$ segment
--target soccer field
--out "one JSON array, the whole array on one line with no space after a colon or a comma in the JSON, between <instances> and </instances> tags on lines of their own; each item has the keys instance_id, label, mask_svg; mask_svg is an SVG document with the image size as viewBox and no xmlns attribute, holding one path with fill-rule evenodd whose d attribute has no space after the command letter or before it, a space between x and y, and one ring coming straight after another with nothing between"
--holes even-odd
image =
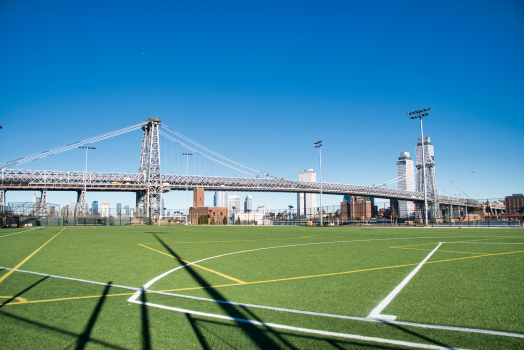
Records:
<instances>
[{"instance_id":1,"label":"soccer field","mask_svg":"<svg viewBox=\"0 0 524 350\"><path fill-rule=\"evenodd\" d=\"M524 342L524 229L321 227L203 226L164 226L98 227L28 227L0 231L0 349L378 349L417 348L523 349Z\"/></svg>"}]
</instances>

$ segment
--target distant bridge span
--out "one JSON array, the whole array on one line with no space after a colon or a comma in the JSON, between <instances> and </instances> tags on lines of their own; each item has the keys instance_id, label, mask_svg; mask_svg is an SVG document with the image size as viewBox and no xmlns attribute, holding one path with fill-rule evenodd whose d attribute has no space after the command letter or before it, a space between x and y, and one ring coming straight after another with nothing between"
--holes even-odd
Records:
<instances>
[{"instance_id":1,"label":"distant bridge span","mask_svg":"<svg viewBox=\"0 0 524 350\"><path fill-rule=\"evenodd\" d=\"M1 180L0 191L13 190L26 190L81 191L85 190L90 191L111 191L140 192L147 191L149 186L143 173L111 173L91 172L85 173L85 183L83 171L60 171L1 169ZM199 188L212 191L280 192L287 193L320 193L320 183L268 178L227 177L215 176L187 175L161 175L160 185L163 192ZM421 203L425 198L422 192L400 190L380 187L327 183L322 183L322 190L323 194L362 196L389 199L407 200ZM438 196L438 202L444 204L476 208L482 207L476 200L445 196ZM433 202L432 198L428 197L428 202Z\"/></svg>"}]
</instances>

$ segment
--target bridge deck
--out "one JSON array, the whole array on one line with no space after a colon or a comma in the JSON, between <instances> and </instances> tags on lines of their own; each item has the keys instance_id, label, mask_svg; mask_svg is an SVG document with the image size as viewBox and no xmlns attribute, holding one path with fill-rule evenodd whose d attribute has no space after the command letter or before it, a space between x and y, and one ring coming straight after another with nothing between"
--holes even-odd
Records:
<instances>
[{"instance_id":1,"label":"bridge deck","mask_svg":"<svg viewBox=\"0 0 524 350\"><path fill-rule=\"evenodd\" d=\"M2 169L0 176L0 189L7 190L45 190L68 191L83 190L84 186L89 191L123 191L134 192L147 190L149 186L143 174L135 173L107 173L83 172L35 170L16 170ZM222 191L273 192L304 193L320 193L320 183L270 178L222 177L217 176L179 175L161 175L161 184L151 184L155 186L161 186L163 191L203 188L207 190ZM390 199L408 200L418 202L424 199L423 192L409 191L379 187L329 183L322 183L322 192L326 194L363 196ZM443 204L447 204L474 207L480 207L479 203L474 200L455 197L439 196L437 200ZM433 202L432 198L428 197L428 201Z\"/></svg>"}]
</instances>

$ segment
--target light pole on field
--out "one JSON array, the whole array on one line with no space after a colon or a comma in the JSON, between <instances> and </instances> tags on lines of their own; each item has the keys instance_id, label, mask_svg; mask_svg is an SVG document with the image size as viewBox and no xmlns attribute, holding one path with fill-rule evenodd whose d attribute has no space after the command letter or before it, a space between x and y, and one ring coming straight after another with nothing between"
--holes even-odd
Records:
<instances>
[{"instance_id":1,"label":"light pole on field","mask_svg":"<svg viewBox=\"0 0 524 350\"><path fill-rule=\"evenodd\" d=\"M88 154L88 150L94 150L97 148L93 147L85 146L81 146L78 148L85 149L86 151L86 159L85 164L84 181L84 204L85 206L86 190L86 180L87 166Z\"/></svg>"},{"instance_id":2,"label":"light pole on field","mask_svg":"<svg viewBox=\"0 0 524 350\"><path fill-rule=\"evenodd\" d=\"M319 141L314 143L315 145L314 147L319 149L319 158L320 178L320 225L322 228L323 224L323 218L322 199L322 178L321 159L321 153L322 141Z\"/></svg>"},{"instance_id":3,"label":"light pole on field","mask_svg":"<svg viewBox=\"0 0 524 350\"><path fill-rule=\"evenodd\" d=\"M185 225L188 225L188 157L192 155L192 153L181 153L186 156L186 214Z\"/></svg>"},{"instance_id":4,"label":"light pole on field","mask_svg":"<svg viewBox=\"0 0 524 350\"><path fill-rule=\"evenodd\" d=\"M410 119L420 119L421 140L422 148L422 166L421 164L422 170L423 184L424 202L424 226L428 226L427 202L426 174L425 171L426 164L425 163L425 149L423 133L423 129L422 118L429 115L427 112L432 108L425 109L415 111L406 113L410 115Z\"/></svg>"}]
</instances>

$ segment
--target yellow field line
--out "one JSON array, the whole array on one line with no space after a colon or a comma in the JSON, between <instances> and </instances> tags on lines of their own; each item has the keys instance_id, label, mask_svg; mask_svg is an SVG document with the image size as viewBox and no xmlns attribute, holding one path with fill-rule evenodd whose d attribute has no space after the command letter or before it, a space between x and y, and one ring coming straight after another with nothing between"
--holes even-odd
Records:
<instances>
[{"instance_id":1,"label":"yellow field line","mask_svg":"<svg viewBox=\"0 0 524 350\"><path fill-rule=\"evenodd\" d=\"M471 254L477 254L475 255L484 254L484 253L469 252L451 251L443 250L439 250L436 252L443 253L441 252L454 253ZM432 249L426 249L408 248L395 248L397 249L414 250L428 251L432 251Z\"/></svg>"},{"instance_id":2,"label":"yellow field line","mask_svg":"<svg viewBox=\"0 0 524 350\"><path fill-rule=\"evenodd\" d=\"M233 240L215 241L185 242L166 242L169 244L189 244L212 243L221 243L242 242L247 242L266 241L270 241L293 240L299 240L309 238L324 238L341 237L345 237L348 235L329 235L331 236L323 235L315 235L311 236L305 236L298 238L283 238L261 239L251 239ZM150 245L157 245L162 243L155 242L153 243L143 243Z\"/></svg>"},{"instance_id":3,"label":"yellow field line","mask_svg":"<svg viewBox=\"0 0 524 350\"><path fill-rule=\"evenodd\" d=\"M245 282L240 280L224 274L199 265L197 264L193 264L191 265L207 271L218 275L225 278L236 282L242 284L247 283ZM188 261L183 259L179 259L170 254L151 248L142 244L138 244L141 246L170 257L181 261L185 263L191 263Z\"/></svg>"},{"instance_id":4,"label":"yellow field line","mask_svg":"<svg viewBox=\"0 0 524 350\"><path fill-rule=\"evenodd\" d=\"M3 306L11 305L26 304L34 303L53 302L59 301L76 300L82 299L97 298L106 297L119 296L123 296L132 295L135 293L123 293L119 294L97 295L91 296L71 297L52 299L37 300L21 302L12 304L10 303Z\"/></svg>"},{"instance_id":5,"label":"yellow field line","mask_svg":"<svg viewBox=\"0 0 524 350\"><path fill-rule=\"evenodd\" d=\"M430 261L426 262L426 264L443 262L459 260L475 258L491 256L503 255L520 253L524 253L524 251L516 251L514 252L495 253L493 254L486 254L475 256L465 257L450 259L434 261Z\"/></svg>"},{"instance_id":6,"label":"yellow field line","mask_svg":"<svg viewBox=\"0 0 524 350\"><path fill-rule=\"evenodd\" d=\"M295 277L262 281L246 282L241 285L246 285L267 283L303 279L321 277L353 273L371 271L387 269L403 267L414 266L418 265L420 263L415 263L411 264L399 265L391 266L365 269L342 272L333 273L317 275ZM477 255L479 256L466 257L426 262L426 264L443 262L466 259L477 258L481 257L501 255L519 253L524 253L524 251L514 251L516 252L511 252ZM224 285L205 287L197 287L178 289L169 290L165 290L165 292L169 292L178 291L211 288L223 287L230 286L236 286L241 284L230 284L228 285Z\"/></svg>"},{"instance_id":7,"label":"yellow field line","mask_svg":"<svg viewBox=\"0 0 524 350\"><path fill-rule=\"evenodd\" d=\"M27 301L25 298L17 297L13 298L20 301L18 302L21 303L27 303ZM0 296L0 299L11 299L14 297L10 296Z\"/></svg>"},{"instance_id":8,"label":"yellow field line","mask_svg":"<svg viewBox=\"0 0 524 350\"><path fill-rule=\"evenodd\" d=\"M161 292L170 292L194 290L202 289L215 288L234 286L258 284L276 282L304 279L337 275L371 271L403 267L414 266L418 265L420 263L415 263L411 264L399 265L365 269L341 272L317 275L295 277L251 282L244 282L232 284L218 285L203 287L193 287L165 290L161 290ZM498 253L490 254L486 254L475 256L441 260L425 262L426 264L446 262L467 259L477 258L491 256L503 255L520 253L524 253L524 251L516 251L512 252ZM10 305L14 305L30 303L50 302L59 301L83 299L94 298L99 298L103 296L101 295L94 296L72 297L55 299L39 300L29 301L10 304L6 304L5 306ZM135 293L123 293L119 294L114 294L106 295L107 297L112 296L120 296L131 295ZM173 258L173 256L157 251ZM144 246L145 247L154 250L154 249Z\"/></svg>"},{"instance_id":9,"label":"yellow field line","mask_svg":"<svg viewBox=\"0 0 524 350\"><path fill-rule=\"evenodd\" d=\"M0 283L4 280L16 270L21 266L34 255L41 249L57 236L59 234L66 229L65 227L40 247L27 257L21 262L11 270L4 275L0 278Z\"/></svg>"},{"instance_id":10,"label":"yellow field line","mask_svg":"<svg viewBox=\"0 0 524 350\"><path fill-rule=\"evenodd\" d=\"M449 244L465 242L471 242L484 241L491 240L504 239L508 237L498 237L496 238L483 239L469 240L454 241L446 242L446 244ZM396 249L400 249L408 247L415 247L419 246L434 245L439 243L437 242L431 242L433 243L429 243L412 245L392 246L388 248L391 248Z\"/></svg>"}]
</instances>

